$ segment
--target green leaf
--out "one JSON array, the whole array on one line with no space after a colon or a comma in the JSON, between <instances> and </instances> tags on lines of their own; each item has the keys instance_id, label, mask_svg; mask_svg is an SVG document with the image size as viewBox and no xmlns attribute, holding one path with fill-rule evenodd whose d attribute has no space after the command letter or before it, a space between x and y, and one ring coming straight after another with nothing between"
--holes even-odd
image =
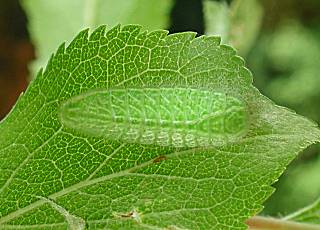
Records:
<instances>
[{"instance_id":1,"label":"green leaf","mask_svg":"<svg viewBox=\"0 0 320 230\"><path fill-rule=\"evenodd\" d=\"M160 28L166 29L169 22L169 14L173 1L171 0L117 0L118 1L110 0L53 0L21 0L22 4L28 16L30 34L36 49L37 60L32 63L31 70L35 74L38 69L46 64L50 56L61 43L63 41L71 41L74 36L83 28L88 27L94 28L101 24L105 24L109 26L114 26L118 24L141 24L146 29L152 30Z\"/></svg>"},{"instance_id":2,"label":"green leaf","mask_svg":"<svg viewBox=\"0 0 320 230\"><path fill-rule=\"evenodd\" d=\"M320 53L319 39L314 31L305 28L298 22L293 20L281 24L271 33L267 33L262 36L256 46L255 51L251 53L249 59L250 65L256 75L255 84L258 88L263 90L265 94L277 103L284 105L309 118L319 122L320 118L319 100L320 96L319 86L320 84L320 78L318 77ZM288 214L305 206L315 200L320 194L320 183L319 176L320 158L316 159L309 156L319 156L320 146L305 150L305 156L300 159L293 164L277 185L277 192L267 201L264 213L269 215Z\"/></svg>"},{"instance_id":3,"label":"green leaf","mask_svg":"<svg viewBox=\"0 0 320 230\"><path fill-rule=\"evenodd\" d=\"M204 36L195 38L195 33L189 32L167 35L166 31L141 32L139 26L130 25L121 27L117 26L106 32L103 25L89 35L87 30L81 32L66 49L63 44L50 60L45 70L40 72L9 114L0 124L0 224L5 228L63 229L67 228L114 229L245 229L244 220L262 210L262 204L274 191L270 185L277 179L292 159L304 148L320 139L320 131L314 123L282 107L278 107L252 87L252 75L244 66L243 61L232 48L220 44L220 38ZM60 106L75 96L97 89L151 87L156 88L192 88L224 93L244 102L249 115L249 125L247 133L235 143L231 143L215 148L180 148L113 141L106 138L91 136L62 125L59 119Z\"/></svg>"},{"instance_id":4,"label":"green leaf","mask_svg":"<svg viewBox=\"0 0 320 230\"><path fill-rule=\"evenodd\" d=\"M283 218L285 220L291 220L299 222L304 222L316 224L320 224L320 199L319 199L312 204L302 209Z\"/></svg>"},{"instance_id":5,"label":"green leaf","mask_svg":"<svg viewBox=\"0 0 320 230\"><path fill-rule=\"evenodd\" d=\"M217 35L222 36L224 42L231 45L236 48L241 55L246 55L249 51L255 40L259 32L261 21L262 23L263 9L259 1L255 0L234 0L229 7L227 3L222 1L220 2L208 0L204 0L204 17L206 26L205 29L207 35Z\"/></svg>"}]
</instances>

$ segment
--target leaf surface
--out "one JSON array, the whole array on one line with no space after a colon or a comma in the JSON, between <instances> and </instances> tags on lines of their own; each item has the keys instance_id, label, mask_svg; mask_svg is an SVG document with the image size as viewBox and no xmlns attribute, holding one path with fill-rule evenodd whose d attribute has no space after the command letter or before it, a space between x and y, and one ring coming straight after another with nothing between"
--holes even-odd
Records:
<instances>
[{"instance_id":1,"label":"leaf surface","mask_svg":"<svg viewBox=\"0 0 320 230\"><path fill-rule=\"evenodd\" d=\"M129 25L105 31L105 27L100 27L89 35L87 30L81 32L67 47L61 45L44 70L39 73L11 112L0 124L0 223L4 228L63 229L67 228L112 229L246 229L244 221L261 210L262 204L271 194L273 190L270 186L280 175L292 159L304 148L320 139L320 131L314 123L284 108L277 106L253 87L251 73L244 67L244 63L231 47L220 45L220 38L204 36L195 38L195 33L189 32L167 35L166 31L143 32L139 26ZM150 87L178 87L203 89L226 93L244 102L250 115L248 132L236 142L213 148L184 148L162 147L155 145L130 144L87 135L62 125L59 119L59 107L71 98L94 89Z\"/></svg>"}]
</instances>

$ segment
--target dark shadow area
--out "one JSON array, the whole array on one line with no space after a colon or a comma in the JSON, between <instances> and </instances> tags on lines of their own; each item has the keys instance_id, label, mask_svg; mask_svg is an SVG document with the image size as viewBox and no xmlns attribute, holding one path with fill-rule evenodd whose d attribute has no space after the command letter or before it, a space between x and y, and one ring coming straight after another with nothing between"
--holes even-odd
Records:
<instances>
[{"instance_id":1,"label":"dark shadow area","mask_svg":"<svg viewBox=\"0 0 320 230\"><path fill-rule=\"evenodd\" d=\"M196 31L201 36L204 32L204 26L202 8L203 8L202 1L196 0L176 0L175 4L173 7L171 14L171 21L172 23L170 29L169 28L170 33L180 32L187 31Z\"/></svg>"}]
</instances>

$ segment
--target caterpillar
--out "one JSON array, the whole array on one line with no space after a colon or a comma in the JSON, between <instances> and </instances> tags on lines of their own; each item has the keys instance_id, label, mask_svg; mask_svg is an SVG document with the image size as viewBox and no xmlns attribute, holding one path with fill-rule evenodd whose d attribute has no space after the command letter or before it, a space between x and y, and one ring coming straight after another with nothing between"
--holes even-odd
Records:
<instances>
[{"instance_id":1,"label":"caterpillar","mask_svg":"<svg viewBox=\"0 0 320 230\"><path fill-rule=\"evenodd\" d=\"M188 88L111 88L107 89L96 90L78 95L62 103L59 113L61 123L65 126L87 135L107 138L111 140L116 140L129 143L139 143L139 144L180 147L200 147L221 146L228 143L236 141L243 136L246 132L248 124L248 115L245 103L241 100L235 97L219 92L215 92L208 90Z\"/></svg>"}]
</instances>

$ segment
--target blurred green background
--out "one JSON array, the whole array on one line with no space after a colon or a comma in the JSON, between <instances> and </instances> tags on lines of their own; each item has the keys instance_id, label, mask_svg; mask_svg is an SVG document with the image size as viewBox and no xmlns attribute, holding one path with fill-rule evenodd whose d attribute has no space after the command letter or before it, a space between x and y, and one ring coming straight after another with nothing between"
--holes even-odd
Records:
<instances>
[{"instance_id":1,"label":"blurred green background","mask_svg":"<svg viewBox=\"0 0 320 230\"><path fill-rule=\"evenodd\" d=\"M138 23L143 25L144 29L167 29L171 32L190 31L196 31L200 35L221 35L223 43L229 44L235 47L240 55L245 58L248 67L254 74L254 85L264 94L280 105L285 106L319 123L320 117L320 0L231 0L225 1L203 0L72 0L65 1L59 0L0 0L0 119L4 117L10 110L18 96L27 86L40 67L45 65L51 54L63 41L69 42L76 33L86 27L95 27L100 24L106 24L110 27L118 23ZM320 145L314 145L302 153L288 168L275 185L277 190L265 204L264 215L283 216L307 205L320 197Z\"/></svg>"}]
</instances>

